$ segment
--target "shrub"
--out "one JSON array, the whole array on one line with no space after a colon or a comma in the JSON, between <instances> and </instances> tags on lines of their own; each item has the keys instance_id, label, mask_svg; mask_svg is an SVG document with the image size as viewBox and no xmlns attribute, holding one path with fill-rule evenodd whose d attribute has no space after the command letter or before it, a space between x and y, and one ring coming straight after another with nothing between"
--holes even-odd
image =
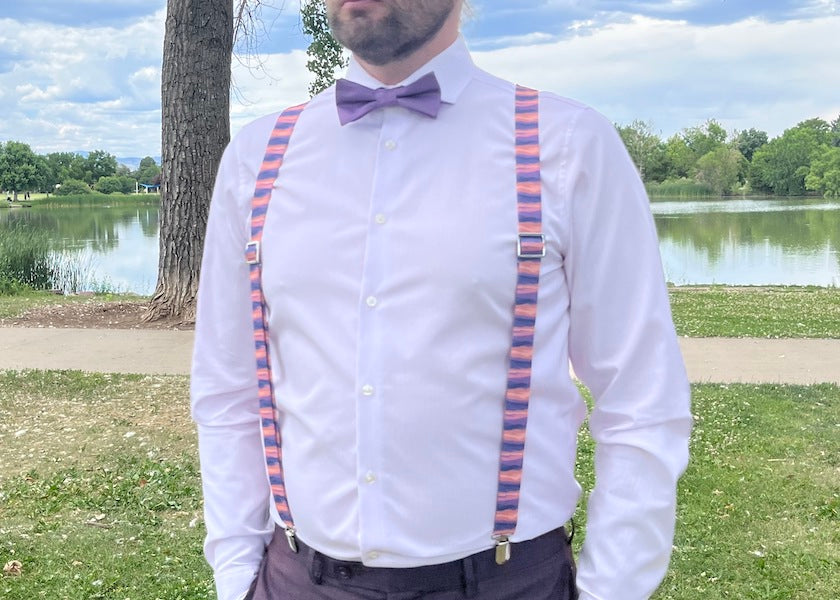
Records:
<instances>
[{"instance_id":1,"label":"shrub","mask_svg":"<svg viewBox=\"0 0 840 600\"><path fill-rule=\"evenodd\" d=\"M134 191L136 183L134 179L128 176L106 176L100 178L93 188L97 191L106 194L119 193L128 194Z\"/></svg>"},{"instance_id":2,"label":"shrub","mask_svg":"<svg viewBox=\"0 0 840 600\"><path fill-rule=\"evenodd\" d=\"M57 188L55 194L60 196L84 194L90 194L92 191L88 184L83 181L76 179L67 179Z\"/></svg>"}]
</instances>

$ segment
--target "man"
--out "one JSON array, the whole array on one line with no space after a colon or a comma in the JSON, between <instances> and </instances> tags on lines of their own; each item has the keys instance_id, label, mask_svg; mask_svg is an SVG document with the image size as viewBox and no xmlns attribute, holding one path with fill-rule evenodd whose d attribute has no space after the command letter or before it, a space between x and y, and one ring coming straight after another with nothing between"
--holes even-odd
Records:
<instances>
[{"instance_id":1,"label":"man","mask_svg":"<svg viewBox=\"0 0 840 600\"><path fill-rule=\"evenodd\" d=\"M584 600L631 600L649 597L666 571L673 535L676 481L686 464L690 418L687 383L672 324L654 227L643 187L611 123L589 108L549 93L533 96L474 67L458 31L462 0L326 0L333 34L354 54L345 81L317 96L304 109L267 117L248 125L228 147L220 167L209 219L202 275L192 382L193 414L198 425L208 534L205 547L221 600L398 598L506 600L575 598L577 593L565 522L573 515L581 490L574 478L577 432L587 412L567 364L594 394L589 426L596 443L596 485L589 498L586 535L575 580ZM272 382L276 406L256 403L272 397L255 373L253 326L267 322L268 357L260 374ZM507 397L529 399L527 437L521 471L508 468L517 457L509 442L524 443L524 411ZM521 315L533 317L533 295L538 294L532 364L521 338ZM260 207L250 222L252 197L271 199L263 224ZM253 279L257 302L252 306L248 279ZM520 208L536 196L537 211Z\"/></svg>"}]
</instances>

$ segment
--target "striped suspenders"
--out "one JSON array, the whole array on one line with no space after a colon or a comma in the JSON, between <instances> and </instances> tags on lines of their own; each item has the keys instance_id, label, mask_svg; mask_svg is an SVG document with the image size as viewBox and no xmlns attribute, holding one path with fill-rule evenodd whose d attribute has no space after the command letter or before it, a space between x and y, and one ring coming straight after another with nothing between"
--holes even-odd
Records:
<instances>
[{"instance_id":1,"label":"striped suspenders","mask_svg":"<svg viewBox=\"0 0 840 600\"><path fill-rule=\"evenodd\" d=\"M540 173L538 91L516 86L516 176L518 231L516 248L518 264L511 349L504 406L504 422L499 462L498 486L493 535L496 545L496 563L503 564L510 558L510 539L516 528L527 422L540 264L545 254L545 239L541 229L541 184ZM250 242L246 246L246 260L250 267L251 294L258 383L258 393L267 472L276 509L284 525L291 550L297 552L296 531L286 495L282 458L281 432L276 417L278 410L273 388L268 343L269 338L265 312L266 306L262 288L261 251L262 234L271 193L297 120L307 104L303 104L288 109L280 115L273 130L259 174L252 202Z\"/></svg>"},{"instance_id":2,"label":"striped suspenders","mask_svg":"<svg viewBox=\"0 0 840 600\"><path fill-rule=\"evenodd\" d=\"M272 132L258 177L252 202L251 219L251 238L246 247L246 261L250 266L251 297L258 384L258 395L266 464L270 486L277 511L285 527L286 535L291 549L297 553L296 531L287 500L282 459L281 431L276 418L277 408L272 379L268 342L269 338L265 300L262 288L261 255L261 245L264 223L272 191L296 122L306 105L302 104L288 109L280 115Z\"/></svg>"}]
</instances>

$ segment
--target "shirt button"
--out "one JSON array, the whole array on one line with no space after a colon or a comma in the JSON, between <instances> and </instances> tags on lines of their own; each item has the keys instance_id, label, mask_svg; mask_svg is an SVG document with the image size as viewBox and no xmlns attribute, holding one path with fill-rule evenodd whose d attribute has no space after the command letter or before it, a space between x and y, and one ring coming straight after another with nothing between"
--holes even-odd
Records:
<instances>
[{"instance_id":1,"label":"shirt button","mask_svg":"<svg viewBox=\"0 0 840 600\"><path fill-rule=\"evenodd\" d=\"M386 223L387 219L385 215L381 213L380 213L375 216L375 221L376 223L381 225Z\"/></svg>"},{"instance_id":2,"label":"shirt button","mask_svg":"<svg viewBox=\"0 0 840 600\"><path fill-rule=\"evenodd\" d=\"M372 552L368 552L366 556L368 560L372 560L371 561L375 560L379 558L379 553L375 551L370 551Z\"/></svg>"},{"instance_id":3,"label":"shirt button","mask_svg":"<svg viewBox=\"0 0 840 600\"><path fill-rule=\"evenodd\" d=\"M392 151L396 149L397 145L396 141L390 139L386 141L384 145L387 150Z\"/></svg>"},{"instance_id":4,"label":"shirt button","mask_svg":"<svg viewBox=\"0 0 840 600\"><path fill-rule=\"evenodd\" d=\"M369 484L373 484L376 480L376 475L372 472L369 471L365 476L365 481Z\"/></svg>"},{"instance_id":5,"label":"shirt button","mask_svg":"<svg viewBox=\"0 0 840 600\"><path fill-rule=\"evenodd\" d=\"M363 395L368 396L372 396L374 392L374 389L372 385L367 384L363 386L361 390Z\"/></svg>"},{"instance_id":6,"label":"shirt button","mask_svg":"<svg viewBox=\"0 0 840 600\"><path fill-rule=\"evenodd\" d=\"M368 306L372 308L376 306L378 302L377 298L373 296L369 296L366 300L367 307Z\"/></svg>"}]
</instances>

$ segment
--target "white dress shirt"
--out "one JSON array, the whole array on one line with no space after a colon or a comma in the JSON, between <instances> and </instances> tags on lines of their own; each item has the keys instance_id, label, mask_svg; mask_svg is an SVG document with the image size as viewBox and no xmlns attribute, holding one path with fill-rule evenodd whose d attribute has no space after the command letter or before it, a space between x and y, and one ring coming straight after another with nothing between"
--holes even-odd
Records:
<instances>
[{"instance_id":1,"label":"white dress shirt","mask_svg":"<svg viewBox=\"0 0 840 600\"><path fill-rule=\"evenodd\" d=\"M408 567L450 561L491 547L516 271L516 198L514 164L514 85L475 68L462 39L403 82L434 72L441 85L443 104L436 120L396 107L378 110L347 126L339 126L333 87L314 98L300 117L270 202L262 247L275 390L282 417L283 454L289 503L301 540L327 555L380 567ZM643 186L610 121L574 100L541 94L542 223L548 250L541 268L531 403L516 543L561 526L573 514L581 492L574 476L577 432L588 411L569 372L569 360L596 400L588 425L595 440L597 484L589 499L586 538L577 580L584 600L631 600L649 597L665 573L672 545L676 480L686 465L690 421L688 385L671 318L654 225ZM279 523L269 495L261 446L247 265L242 257L249 238L250 202L275 114L246 125L227 148L219 171L210 213L201 278L192 379L192 411L198 426L208 535L205 548L222 600L239 597L252 581L275 523ZM382 87L354 61L347 78L370 87Z\"/></svg>"}]
</instances>

